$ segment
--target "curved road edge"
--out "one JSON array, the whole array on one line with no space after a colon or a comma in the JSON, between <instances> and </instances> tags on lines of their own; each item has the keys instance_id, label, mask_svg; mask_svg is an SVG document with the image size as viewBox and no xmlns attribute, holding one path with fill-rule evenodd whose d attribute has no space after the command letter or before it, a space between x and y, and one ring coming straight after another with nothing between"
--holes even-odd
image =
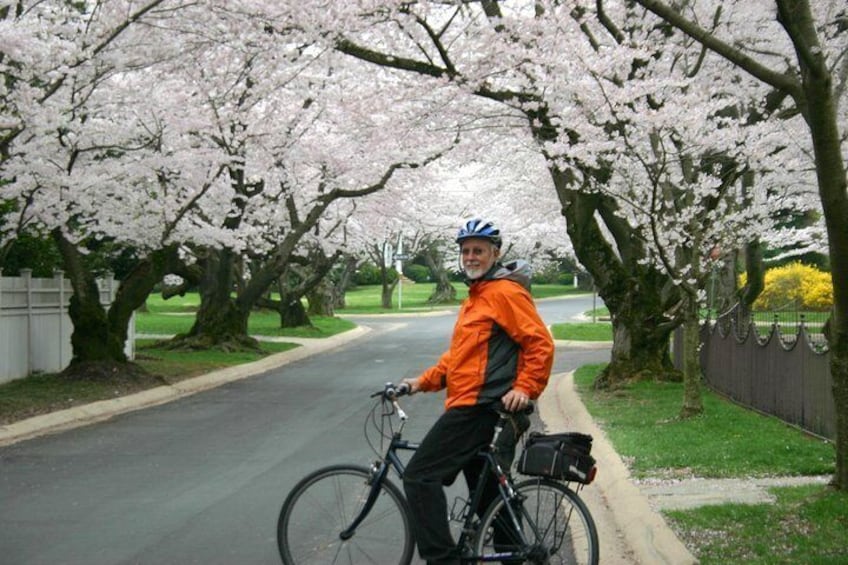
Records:
<instances>
[{"instance_id":1,"label":"curved road edge","mask_svg":"<svg viewBox=\"0 0 848 565\"><path fill-rule=\"evenodd\" d=\"M548 387L538 401L540 419L550 431L577 431L590 434L594 437L592 453L598 464L598 474L595 482L579 492L587 503L598 528L601 546L601 562L607 565L656 565L660 564L677 565L696 564L697 560L676 536L662 516L652 509L648 499L630 479L629 471L600 428L595 424L574 388L572 372L552 376Z\"/></svg>"}]
</instances>

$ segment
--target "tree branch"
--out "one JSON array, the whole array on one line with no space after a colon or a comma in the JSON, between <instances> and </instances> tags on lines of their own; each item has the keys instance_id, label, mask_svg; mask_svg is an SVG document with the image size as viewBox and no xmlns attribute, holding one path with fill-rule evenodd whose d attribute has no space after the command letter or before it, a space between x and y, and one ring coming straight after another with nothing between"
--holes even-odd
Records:
<instances>
[{"instance_id":1,"label":"tree branch","mask_svg":"<svg viewBox=\"0 0 848 565\"><path fill-rule=\"evenodd\" d=\"M658 0L633 0L638 4L642 6L668 23L758 79L780 90L788 92L797 100L801 95L802 87L799 81L788 74L776 72L761 64L741 51L722 41L706 30L682 16L680 13L663 2Z\"/></svg>"}]
</instances>

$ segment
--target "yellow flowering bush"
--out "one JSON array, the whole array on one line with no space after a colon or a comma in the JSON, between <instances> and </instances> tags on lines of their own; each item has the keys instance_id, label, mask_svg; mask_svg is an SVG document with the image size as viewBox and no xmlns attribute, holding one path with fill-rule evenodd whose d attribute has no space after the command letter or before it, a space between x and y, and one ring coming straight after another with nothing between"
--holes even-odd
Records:
<instances>
[{"instance_id":1,"label":"yellow flowering bush","mask_svg":"<svg viewBox=\"0 0 848 565\"><path fill-rule=\"evenodd\" d=\"M767 270L764 279L764 289L752 306L757 310L778 310L786 307L790 304L794 307L810 310L828 310L833 304L833 293L831 275L814 267L797 262L793 262L782 266ZM740 284L745 285L745 274L742 274Z\"/></svg>"}]
</instances>

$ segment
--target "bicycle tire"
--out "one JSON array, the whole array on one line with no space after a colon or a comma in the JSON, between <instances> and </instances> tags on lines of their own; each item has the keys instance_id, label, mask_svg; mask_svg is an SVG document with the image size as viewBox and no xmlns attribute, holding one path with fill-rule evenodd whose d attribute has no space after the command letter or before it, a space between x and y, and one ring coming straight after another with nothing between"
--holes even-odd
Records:
<instances>
[{"instance_id":1,"label":"bicycle tire","mask_svg":"<svg viewBox=\"0 0 848 565\"><path fill-rule=\"evenodd\" d=\"M288 495L281 509L277 526L277 541L282 562L287 565L368 564L387 565L396 563L406 565L411 562L414 546L405 498L397 487L387 480L383 481L378 498L365 520L358 526L353 536L346 540L340 539L340 532L349 526L367 498L371 488L372 472L368 468L354 465L335 465L316 470L299 481Z\"/></svg>"},{"instance_id":2,"label":"bicycle tire","mask_svg":"<svg viewBox=\"0 0 848 565\"><path fill-rule=\"evenodd\" d=\"M501 552L518 552L523 549L529 551L527 560L514 561L518 563L597 565L599 560L599 547L597 531L594 521L585 504L576 493L563 484L548 479L531 479L517 484L515 488L520 495L514 509L520 517L519 522L529 545L525 546L519 541L516 530L501 511L506 503L499 497L486 510L476 537L474 547L476 556L486 556ZM502 563L512 563L509 559Z\"/></svg>"}]
</instances>

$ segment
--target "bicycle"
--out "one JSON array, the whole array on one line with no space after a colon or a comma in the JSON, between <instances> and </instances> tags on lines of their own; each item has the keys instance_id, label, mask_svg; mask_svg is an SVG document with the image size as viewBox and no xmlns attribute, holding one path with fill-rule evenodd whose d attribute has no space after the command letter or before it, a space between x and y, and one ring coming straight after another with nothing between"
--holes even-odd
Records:
<instances>
[{"instance_id":1,"label":"bicycle","mask_svg":"<svg viewBox=\"0 0 848 565\"><path fill-rule=\"evenodd\" d=\"M401 438L407 418L397 399L408 393L408 386L388 384L370 397L378 399L366 419L365 430L366 441L379 457L370 467L342 464L318 469L300 480L288 495L282 507L277 524L277 540L282 562L287 565L342 563L409 564L413 558L414 544L408 516L408 505L403 493L389 478L390 469L401 479L405 469L398 452L415 450L419 445ZM479 453L484 460L477 489L452 509L450 519L461 524L457 544L464 563L509 563L597 565L599 557L598 535L592 516L577 492L564 481L537 476L515 484L497 459L497 439L507 421L502 412L491 445ZM477 512L487 474L493 474L498 482L498 495L479 519ZM380 448L376 447L369 437L369 424L380 434Z\"/></svg>"}]
</instances>

